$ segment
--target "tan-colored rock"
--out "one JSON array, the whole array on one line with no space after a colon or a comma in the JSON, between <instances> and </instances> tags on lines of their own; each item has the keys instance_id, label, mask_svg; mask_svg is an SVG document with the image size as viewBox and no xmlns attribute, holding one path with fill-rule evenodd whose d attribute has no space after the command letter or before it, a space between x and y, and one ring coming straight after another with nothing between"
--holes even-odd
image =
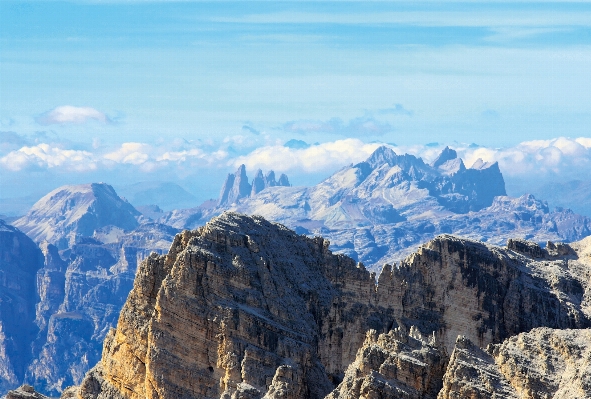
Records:
<instances>
[{"instance_id":1,"label":"tan-colored rock","mask_svg":"<svg viewBox=\"0 0 591 399\"><path fill-rule=\"evenodd\" d=\"M342 372L353 359L372 321L386 327L394 319L375 305L375 285L373 275L349 258L331 254L325 240L304 238L281 226L259 219L230 214L216 219L200 230L178 235L167 257L152 256L145 261L138 271L133 289L121 313L117 329L106 337L102 362L87 376L80 389L81 397L112 397L115 393L126 398L174 398L178 397L225 398L249 396L322 398L334 388L329 375Z\"/></svg>"},{"instance_id":2,"label":"tan-colored rock","mask_svg":"<svg viewBox=\"0 0 591 399\"><path fill-rule=\"evenodd\" d=\"M435 399L439 390L447 359L437 346L433 336L426 340L413 326L409 334L399 329L395 329L386 334L377 335L376 330L370 330L363 345L359 350L356 359L347 369L344 379L334 391L326 399L347 399L368 398L395 399L399 398L418 399Z\"/></svg>"},{"instance_id":3,"label":"tan-colored rock","mask_svg":"<svg viewBox=\"0 0 591 399\"><path fill-rule=\"evenodd\" d=\"M578 399L591 398L591 329L573 330L560 330L545 328L537 328L527 333L523 333L505 340L502 344L490 345L485 352L463 337L459 337L444 379L444 386L437 399L454 399L507 398L534 399L545 398Z\"/></svg>"},{"instance_id":4,"label":"tan-colored rock","mask_svg":"<svg viewBox=\"0 0 591 399\"><path fill-rule=\"evenodd\" d=\"M491 343L498 343L509 337L536 327L569 328L591 328L591 257L575 255L591 245L591 237L571 246L574 254L563 256L555 256L530 243L544 253L544 257L531 256L532 250L529 246L522 252L449 236L440 236L425 244L403 261L399 268L393 269L391 280L379 278L380 289L387 285L391 295L380 296L380 300L389 301L395 309L397 320L404 325L416 325L424 335L434 331L450 355L458 335L464 335L481 348Z\"/></svg>"},{"instance_id":5,"label":"tan-colored rock","mask_svg":"<svg viewBox=\"0 0 591 399\"><path fill-rule=\"evenodd\" d=\"M457 335L463 335L480 347L500 342L513 335L536 327L571 328L590 328L591 260L586 253L591 241L570 246L573 251L555 248L550 252L526 244L505 249L443 235L422 246L398 267L386 265L375 284L375 276L350 258L330 253L327 241L319 237L309 239L262 218L226 213L197 230L178 234L167 256L151 255L138 269L133 288L120 315L117 328L106 336L101 362L87 374L78 392L81 398L268 398L324 398L346 377L351 386L337 392L354 392L359 381L359 393L373 398L393 394L388 386L406 387L407 397L433 397L442 385L443 367L455 347ZM410 339L386 333L396 329L404 331L414 325ZM376 341L366 341L369 330L376 330ZM436 349L420 336L435 337ZM384 360L367 366L362 359L375 359ZM369 352L358 352L365 342Z\"/></svg>"},{"instance_id":6,"label":"tan-colored rock","mask_svg":"<svg viewBox=\"0 0 591 399\"><path fill-rule=\"evenodd\" d=\"M477 346L464 336L459 336L456 341L456 345L450 359L443 381L443 387L439 393L438 399L518 399L519 397L510 383L500 371L493 357L488 353Z\"/></svg>"}]
</instances>

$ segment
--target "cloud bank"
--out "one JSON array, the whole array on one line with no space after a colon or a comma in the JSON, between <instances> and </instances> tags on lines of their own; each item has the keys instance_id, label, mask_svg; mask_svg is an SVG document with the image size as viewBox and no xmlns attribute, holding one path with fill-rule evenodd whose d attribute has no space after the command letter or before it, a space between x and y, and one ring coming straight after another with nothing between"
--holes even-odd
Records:
<instances>
[{"instance_id":1,"label":"cloud bank","mask_svg":"<svg viewBox=\"0 0 591 399\"><path fill-rule=\"evenodd\" d=\"M562 137L549 140L540 140L523 142L513 147L496 148L462 144L448 144L455 149L468 167L472 166L478 159L488 162L498 162L502 173L509 178L549 178L558 177L566 179L591 179L591 138L582 137L576 139ZM280 146L267 146L259 148L246 155L235 158L231 165L236 166L243 163L250 169L273 169L283 172L296 172L301 171L309 173L325 170L334 170L347 164L362 161L382 143L367 144L357 139L345 139L317 145L304 149L297 149ZM432 145L398 146L388 145L398 154L409 153L422 158L426 162L432 162L439 154L446 144L436 144Z\"/></svg>"},{"instance_id":2,"label":"cloud bank","mask_svg":"<svg viewBox=\"0 0 591 399\"><path fill-rule=\"evenodd\" d=\"M397 146L376 142L368 143L356 138L347 138L321 143L310 144L300 141L295 145L289 141L285 143L258 144L253 150L243 148L240 154L233 150L245 137L223 139L216 144L178 140L155 144L136 142L126 142L116 146L101 146L80 148L64 143L31 143L17 135L7 133L4 153L0 152L0 177L4 182L13 181L17 192L22 182L27 181L31 185L39 184L50 185L49 178L55 179L54 187L64 184L62 179L108 181L116 177L120 183L155 180L181 181L190 177L191 185L198 187L199 192L217 193L225 174L233 171L241 164L245 164L250 173L258 169L287 173L295 184L311 185L346 165L364 161L378 146L387 145L399 154L409 153L422 158L425 162L430 163L439 155L446 143L433 143L425 145ZM486 162L498 162L507 183L523 191L550 182L576 180L591 181L591 137L572 138L560 137L549 140L526 141L511 147L497 148L474 145L447 143L450 147L455 149L468 168L480 159ZM30 172L44 172L44 181L34 182L36 174ZM16 150L13 146L26 143Z\"/></svg>"},{"instance_id":3,"label":"cloud bank","mask_svg":"<svg viewBox=\"0 0 591 399\"><path fill-rule=\"evenodd\" d=\"M50 125L57 124L61 125L66 124L83 124L91 120L94 120L106 124L114 123L107 115L91 107L78 107L67 105L63 106L59 106L35 118L36 122L42 125Z\"/></svg>"}]
</instances>

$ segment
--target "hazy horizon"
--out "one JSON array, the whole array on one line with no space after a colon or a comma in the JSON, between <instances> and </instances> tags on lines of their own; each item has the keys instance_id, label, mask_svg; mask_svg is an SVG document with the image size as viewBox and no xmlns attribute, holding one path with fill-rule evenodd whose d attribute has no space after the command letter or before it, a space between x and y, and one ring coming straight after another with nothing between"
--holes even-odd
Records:
<instances>
[{"instance_id":1,"label":"hazy horizon","mask_svg":"<svg viewBox=\"0 0 591 399\"><path fill-rule=\"evenodd\" d=\"M312 185L347 164L365 159L380 143L392 145L396 152L408 152L430 161L447 145L457 150L468 167L477 159L498 161L512 196L548 183L591 179L591 4L580 2L338 2L263 2L83 1L2 1L0 9L0 199L40 196L61 185L103 181L118 187L140 182L170 181L179 184L201 201L217 196L224 177L244 162L251 178L257 168L287 173L293 185Z\"/></svg>"}]
</instances>

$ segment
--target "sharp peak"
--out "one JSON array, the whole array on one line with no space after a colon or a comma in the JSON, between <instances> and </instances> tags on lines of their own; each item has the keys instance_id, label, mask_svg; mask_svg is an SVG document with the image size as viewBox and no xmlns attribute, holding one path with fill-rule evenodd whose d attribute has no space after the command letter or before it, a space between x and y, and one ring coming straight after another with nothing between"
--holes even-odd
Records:
<instances>
[{"instance_id":1,"label":"sharp peak","mask_svg":"<svg viewBox=\"0 0 591 399\"><path fill-rule=\"evenodd\" d=\"M397 155L394 150L387 146L383 145L374 150L373 152L368 159L378 155L384 154L391 155Z\"/></svg>"},{"instance_id":2,"label":"sharp peak","mask_svg":"<svg viewBox=\"0 0 591 399\"><path fill-rule=\"evenodd\" d=\"M380 146L367 158L365 162L366 162L373 168L374 168L383 164L387 164L391 165L398 155L390 148L386 146Z\"/></svg>"},{"instance_id":3,"label":"sharp peak","mask_svg":"<svg viewBox=\"0 0 591 399\"><path fill-rule=\"evenodd\" d=\"M448 146L446 146L439 155L436 159L431 165L432 167L436 168L442 165L446 162L458 158L457 153L456 151L452 149Z\"/></svg>"}]
</instances>

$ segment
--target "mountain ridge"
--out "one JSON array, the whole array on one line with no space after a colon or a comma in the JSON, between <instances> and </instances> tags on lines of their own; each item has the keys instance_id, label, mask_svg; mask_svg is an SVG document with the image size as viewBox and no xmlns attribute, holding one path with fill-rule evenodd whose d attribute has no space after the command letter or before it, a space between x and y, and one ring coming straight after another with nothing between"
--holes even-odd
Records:
<instances>
[{"instance_id":1,"label":"mountain ridge","mask_svg":"<svg viewBox=\"0 0 591 399\"><path fill-rule=\"evenodd\" d=\"M397 386L413 380L415 397L434 398L444 385L443 372L458 345L458 334L480 347L506 342L509 338L537 327L587 329L591 326L591 257L591 239L570 245L548 243L548 251L531 242L515 240L506 249L445 235L424 244L397 267L385 265L377 279L362 265L345 256L332 254L324 238L308 238L261 218L225 212L198 230L179 233L167 256L150 256L139 268L132 291L120 315L118 326L106 338L102 360L87 375L78 391L82 398L202 397L207 398L301 398L346 397L357 380L349 380L345 369L360 365L369 378L365 393L383 394L388 387L380 378L390 378ZM368 334L391 334L379 342L386 355L402 361L387 368L372 360L363 361ZM537 392L550 392L552 387L541 385ZM431 376L422 386L419 382L427 373ZM389 395L377 397L394 398L392 390Z\"/></svg>"},{"instance_id":2,"label":"mountain ridge","mask_svg":"<svg viewBox=\"0 0 591 399\"><path fill-rule=\"evenodd\" d=\"M286 225L302 234L326 236L331 241L333 250L344 253L377 270L381 264L400 260L412 251L413 247L440 234L451 233L500 245L510 238L519 236L542 243L546 241L574 241L591 234L591 218L578 215L564 209L550 210L546 204L527 194L518 198L507 197L501 172L497 163L486 163L479 159L470 168L466 168L453 149L446 148L430 166L411 154L399 155L386 146L378 148L366 161L344 167L325 180L312 187L270 187L253 195L240 197L231 204L226 201L211 202L195 208L170 212L162 216L159 221L181 229L194 229L227 210L248 214L257 214Z\"/></svg>"}]
</instances>

